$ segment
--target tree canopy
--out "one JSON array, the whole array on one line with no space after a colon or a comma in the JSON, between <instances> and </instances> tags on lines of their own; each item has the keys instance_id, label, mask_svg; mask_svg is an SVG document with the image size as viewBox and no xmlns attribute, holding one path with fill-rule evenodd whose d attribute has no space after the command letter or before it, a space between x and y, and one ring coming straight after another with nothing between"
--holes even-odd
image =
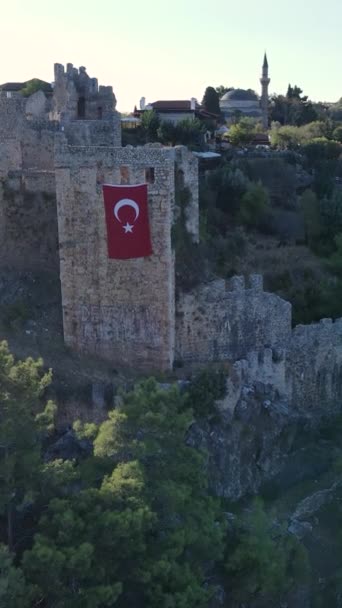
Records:
<instances>
[{"instance_id":1,"label":"tree canopy","mask_svg":"<svg viewBox=\"0 0 342 608\"><path fill-rule=\"evenodd\" d=\"M0 431L0 479L2 488L0 518L0 605L9 608L127 608L207 608L215 591L213 574L223 568L225 555L228 588L244 575L247 549L254 546L254 536L260 543L263 553L248 560L248 578L261 589L267 589L267 571L275 581L283 579L287 556L270 538L263 516L258 513L257 527L252 529L250 537L234 533L233 552L230 556L231 535L227 530L221 501L209 494L205 454L187 439L195 418L214 414L214 401L223 397L226 389L226 376L223 369L196 374L191 390L181 392L177 386L162 387L153 379L141 381L130 392L123 392L117 406L101 424L74 422L73 434L80 440L89 442L91 449L77 461L49 459L45 450L50 441L56 409L50 401L45 404L45 392L51 380L51 372L44 372L43 363L30 358L17 362L9 351L6 343L0 343L0 409L2 424ZM271 550L275 550L277 574L271 567Z\"/></svg>"},{"instance_id":2,"label":"tree canopy","mask_svg":"<svg viewBox=\"0 0 342 608\"><path fill-rule=\"evenodd\" d=\"M206 111L218 115L220 114L219 97L218 92L212 87L210 86L206 88L202 101L202 105Z\"/></svg>"}]
</instances>

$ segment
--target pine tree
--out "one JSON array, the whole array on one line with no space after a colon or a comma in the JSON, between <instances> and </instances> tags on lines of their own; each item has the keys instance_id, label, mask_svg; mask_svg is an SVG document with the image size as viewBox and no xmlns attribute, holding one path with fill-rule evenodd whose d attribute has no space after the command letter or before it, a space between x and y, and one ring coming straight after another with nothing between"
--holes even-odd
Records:
<instances>
[{"instance_id":1,"label":"pine tree","mask_svg":"<svg viewBox=\"0 0 342 608\"><path fill-rule=\"evenodd\" d=\"M18 511L25 503L34 501L34 496L37 489L41 462L41 445L45 433L51 431L56 408L52 402L48 402L44 409L40 402L40 398L51 380L51 372L42 374L42 360L34 361L31 357L23 361L15 362L13 356L9 353L7 342L0 342L0 349L0 509L0 513L6 517L7 536L6 541L11 552L14 548L16 537L16 519Z\"/></svg>"},{"instance_id":2,"label":"pine tree","mask_svg":"<svg viewBox=\"0 0 342 608\"><path fill-rule=\"evenodd\" d=\"M202 105L206 111L220 116L219 96L217 92L212 86L208 86L205 91L202 102Z\"/></svg>"}]
</instances>

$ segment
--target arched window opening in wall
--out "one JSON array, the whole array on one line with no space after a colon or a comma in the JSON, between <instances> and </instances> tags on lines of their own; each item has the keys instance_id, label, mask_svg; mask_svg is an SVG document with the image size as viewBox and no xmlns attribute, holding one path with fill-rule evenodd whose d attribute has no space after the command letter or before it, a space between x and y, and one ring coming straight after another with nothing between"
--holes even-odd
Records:
<instances>
[{"instance_id":1,"label":"arched window opening in wall","mask_svg":"<svg viewBox=\"0 0 342 608\"><path fill-rule=\"evenodd\" d=\"M86 102L84 97L80 97L78 100L77 111L77 117L80 119L84 119L85 117Z\"/></svg>"},{"instance_id":2,"label":"arched window opening in wall","mask_svg":"<svg viewBox=\"0 0 342 608\"><path fill-rule=\"evenodd\" d=\"M155 171L154 167L149 167L145 169L145 179L146 183L151 184L153 184L155 181Z\"/></svg>"},{"instance_id":3,"label":"arched window opening in wall","mask_svg":"<svg viewBox=\"0 0 342 608\"><path fill-rule=\"evenodd\" d=\"M127 166L121 166L120 169L120 183L123 185L125 185L129 184L129 167Z\"/></svg>"},{"instance_id":4,"label":"arched window opening in wall","mask_svg":"<svg viewBox=\"0 0 342 608\"><path fill-rule=\"evenodd\" d=\"M184 188L185 185L184 172L182 169L178 169L176 173L176 185L180 190Z\"/></svg>"}]
</instances>

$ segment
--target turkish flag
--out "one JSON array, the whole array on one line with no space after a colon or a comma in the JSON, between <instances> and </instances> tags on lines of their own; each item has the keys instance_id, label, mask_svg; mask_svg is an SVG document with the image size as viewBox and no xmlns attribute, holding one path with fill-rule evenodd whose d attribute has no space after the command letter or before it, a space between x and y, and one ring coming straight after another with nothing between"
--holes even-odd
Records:
<instances>
[{"instance_id":1,"label":"turkish flag","mask_svg":"<svg viewBox=\"0 0 342 608\"><path fill-rule=\"evenodd\" d=\"M108 258L125 259L150 256L152 252L148 214L147 189L147 184L140 185L103 185L103 191L107 232Z\"/></svg>"}]
</instances>

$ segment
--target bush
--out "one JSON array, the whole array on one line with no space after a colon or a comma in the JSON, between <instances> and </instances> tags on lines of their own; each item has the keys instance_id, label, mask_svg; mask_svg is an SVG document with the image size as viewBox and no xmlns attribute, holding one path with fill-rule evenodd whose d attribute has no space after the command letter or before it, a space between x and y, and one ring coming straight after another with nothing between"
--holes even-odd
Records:
<instances>
[{"instance_id":1,"label":"bush","mask_svg":"<svg viewBox=\"0 0 342 608\"><path fill-rule=\"evenodd\" d=\"M240 119L237 123L230 126L228 136L230 141L232 145L236 146L250 144L253 140L256 132L256 128L255 121L250 118L246 117Z\"/></svg>"},{"instance_id":2,"label":"bush","mask_svg":"<svg viewBox=\"0 0 342 608\"><path fill-rule=\"evenodd\" d=\"M23 96L27 97L31 95L40 90L44 92L50 92L52 91L51 86L50 84L46 82L39 79L33 79L27 82L26 82L24 87L20 91Z\"/></svg>"},{"instance_id":3,"label":"bush","mask_svg":"<svg viewBox=\"0 0 342 608\"><path fill-rule=\"evenodd\" d=\"M306 238L308 244L313 250L316 246L321 233L320 214L320 208L319 201L315 193L310 190L306 190L303 194L300 200L300 204L304 219Z\"/></svg>"},{"instance_id":4,"label":"bush","mask_svg":"<svg viewBox=\"0 0 342 608\"><path fill-rule=\"evenodd\" d=\"M307 555L303 546L292 536L286 533L284 529L274 522L274 516L266 512L260 499L256 499L252 504L251 508L240 516L236 524L235 533L235 545L232 549L231 539L229 539L229 552L226 562L226 570L229 576L228 585L235 599L241 602L247 602L257 595L279 596L307 578L309 570Z\"/></svg>"},{"instance_id":5,"label":"bush","mask_svg":"<svg viewBox=\"0 0 342 608\"><path fill-rule=\"evenodd\" d=\"M194 377L189 390L186 396L185 405L193 410L195 416L201 417L215 414L214 405L216 401L224 397L226 390L226 386L227 372L222 368L217 369L206 369L201 371Z\"/></svg>"},{"instance_id":6,"label":"bush","mask_svg":"<svg viewBox=\"0 0 342 608\"><path fill-rule=\"evenodd\" d=\"M157 140L157 134L160 123L160 120L157 113L153 110L147 110L143 112L141 120L141 127L145 136L146 141L152 142Z\"/></svg>"},{"instance_id":7,"label":"bush","mask_svg":"<svg viewBox=\"0 0 342 608\"><path fill-rule=\"evenodd\" d=\"M342 145L342 125L339 125L339 126L335 128L332 135L333 135L333 139L341 143Z\"/></svg>"},{"instance_id":8,"label":"bush","mask_svg":"<svg viewBox=\"0 0 342 608\"><path fill-rule=\"evenodd\" d=\"M1 319L5 327L12 328L23 325L30 317L30 311L27 303L22 300L17 300L11 304L3 305L0 309L0 321Z\"/></svg>"},{"instance_id":9,"label":"bush","mask_svg":"<svg viewBox=\"0 0 342 608\"><path fill-rule=\"evenodd\" d=\"M319 137L313 139L303 147L303 151L305 154L311 167L315 165L317 162L333 160L337 160L342 152L342 147L341 143L337 141L329 140L324 137Z\"/></svg>"},{"instance_id":10,"label":"bush","mask_svg":"<svg viewBox=\"0 0 342 608\"><path fill-rule=\"evenodd\" d=\"M218 208L234 217L238 212L241 198L248 188L250 183L245 174L238 168L225 165L222 167L210 172L208 179L208 186L213 194L213 204Z\"/></svg>"},{"instance_id":11,"label":"bush","mask_svg":"<svg viewBox=\"0 0 342 608\"><path fill-rule=\"evenodd\" d=\"M260 182L250 184L246 193L242 196L240 208L238 215L238 220L243 224L249 227L259 227L266 215L269 208L269 198L267 192Z\"/></svg>"},{"instance_id":12,"label":"bush","mask_svg":"<svg viewBox=\"0 0 342 608\"><path fill-rule=\"evenodd\" d=\"M200 147L202 143L202 137L205 126L197 119L193 120L189 119L185 119L175 124L170 121L163 121L158 128L158 138L163 144L170 145L185 145L195 147Z\"/></svg>"}]
</instances>

